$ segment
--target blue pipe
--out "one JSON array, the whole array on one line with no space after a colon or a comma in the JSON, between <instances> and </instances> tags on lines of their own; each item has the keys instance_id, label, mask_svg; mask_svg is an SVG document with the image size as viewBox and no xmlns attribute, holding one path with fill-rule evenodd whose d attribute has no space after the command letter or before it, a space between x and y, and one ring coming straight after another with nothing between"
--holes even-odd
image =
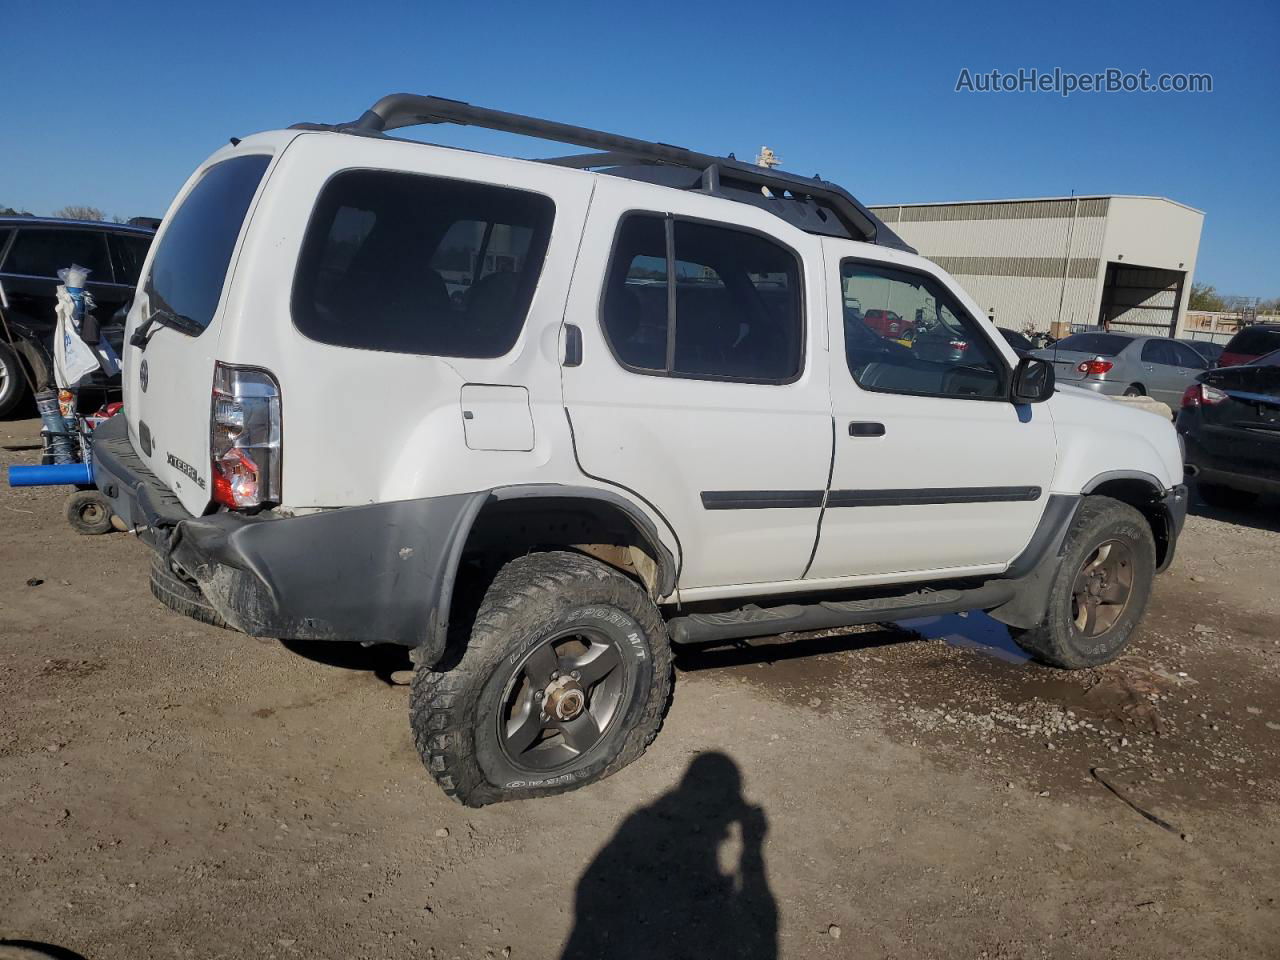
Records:
<instances>
[{"instance_id":1,"label":"blue pipe","mask_svg":"<svg viewBox=\"0 0 1280 960\"><path fill-rule=\"evenodd\" d=\"M93 485L93 472L91 463L73 463L33 466L9 465L8 470L8 482L11 487L65 485L88 486Z\"/></svg>"}]
</instances>

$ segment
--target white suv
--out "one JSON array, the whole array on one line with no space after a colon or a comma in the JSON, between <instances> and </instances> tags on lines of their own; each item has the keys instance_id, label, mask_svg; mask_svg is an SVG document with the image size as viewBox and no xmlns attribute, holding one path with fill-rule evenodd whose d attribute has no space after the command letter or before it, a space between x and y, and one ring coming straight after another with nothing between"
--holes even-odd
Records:
<instances>
[{"instance_id":1,"label":"white suv","mask_svg":"<svg viewBox=\"0 0 1280 960\"><path fill-rule=\"evenodd\" d=\"M125 523L154 548L153 592L173 608L257 636L406 645L416 664L410 719L424 763L447 793L470 805L561 792L605 776L635 759L658 731L672 685L670 643L714 642L973 609L989 610L1041 661L1073 669L1113 659L1140 621L1155 574L1170 562L1187 503L1174 427L1156 416L1054 382L1049 363L1015 355L969 296L938 267L916 255L849 194L834 184L675 148L430 97L387 96L353 124L307 125L231 141L193 174L168 211L144 269L129 320L123 416L101 427L95 441L96 482ZM384 131L420 123L467 123L603 150L540 162L391 139Z\"/></svg>"}]
</instances>

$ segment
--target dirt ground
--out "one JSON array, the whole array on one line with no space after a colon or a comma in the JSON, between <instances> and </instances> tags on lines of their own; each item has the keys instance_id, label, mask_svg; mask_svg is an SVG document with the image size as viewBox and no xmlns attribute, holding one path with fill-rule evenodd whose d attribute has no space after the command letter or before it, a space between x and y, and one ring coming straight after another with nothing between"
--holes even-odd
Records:
<instances>
[{"instance_id":1,"label":"dirt ground","mask_svg":"<svg viewBox=\"0 0 1280 960\"><path fill-rule=\"evenodd\" d=\"M0 939L54 944L87 958L888 957L1280 957L1280 514L1272 503L1245 514L1192 516L1173 568L1159 579L1145 624L1124 659L1102 670L1068 674L1026 663L1001 627L977 614L680 655L673 703L663 732L641 760L607 781L560 798L470 810L445 799L422 770L407 728L407 689L388 683L403 656L394 650L277 643L206 627L163 608L147 591L147 549L125 534L79 538L62 519L63 491L0 489ZM36 422L0 422L0 464L35 462Z\"/></svg>"}]
</instances>

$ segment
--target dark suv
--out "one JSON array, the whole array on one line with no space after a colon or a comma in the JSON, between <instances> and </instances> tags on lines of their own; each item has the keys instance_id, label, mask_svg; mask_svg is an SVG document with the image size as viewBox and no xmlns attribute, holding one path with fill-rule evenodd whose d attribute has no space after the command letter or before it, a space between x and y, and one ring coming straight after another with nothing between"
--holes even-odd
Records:
<instances>
[{"instance_id":1,"label":"dark suv","mask_svg":"<svg viewBox=\"0 0 1280 960\"><path fill-rule=\"evenodd\" d=\"M129 303L155 231L134 225L18 216L0 217L0 278L10 307L5 314L20 358L39 385L52 376L52 337L56 321L56 271L73 263L92 269L87 287L97 303L95 313L108 339L119 352L122 347L123 325L113 318L119 308ZM0 330L0 416L17 406L27 391L27 382L14 351ZM105 391L111 386L100 378L94 384Z\"/></svg>"}]
</instances>

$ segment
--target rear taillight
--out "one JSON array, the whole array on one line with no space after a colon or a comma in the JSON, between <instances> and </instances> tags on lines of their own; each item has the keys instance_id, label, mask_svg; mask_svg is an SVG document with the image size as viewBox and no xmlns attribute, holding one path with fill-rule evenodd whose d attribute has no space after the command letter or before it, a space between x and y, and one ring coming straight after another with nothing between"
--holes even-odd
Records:
<instances>
[{"instance_id":1,"label":"rear taillight","mask_svg":"<svg viewBox=\"0 0 1280 960\"><path fill-rule=\"evenodd\" d=\"M949 347L959 352L963 352L967 350L969 345L967 341L961 340L951 340L949 343Z\"/></svg>"},{"instance_id":2,"label":"rear taillight","mask_svg":"<svg viewBox=\"0 0 1280 960\"><path fill-rule=\"evenodd\" d=\"M1228 395L1222 391L1203 383L1195 383L1186 389L1182 397L1181 406L1185 408L1215 405L1227 399Z\"/></svg>"},{"instance_id":3,"label":"rear taillight","mask_svg":"<svg viewBox=\"0 0 1280 960\"><path fill-rule=\"evenodd\" d=\"M1105 360L1101 358L1095 358L1090 360L1081 362L1076 369L1081 373L1085 375L1098 375L1105 374L1113 368L1114 364L1112 361Z\"/></svg>"},{"instance_id":4,"label":"rear taillight","mask_svg":"<svg viewBox=\"0 0 1280 960\"><path fill-rule=\"evenodd\" d=\"M214 502L235 509L250 509L280 502L281 467L281 410L280 389L273 376L260 369L230 367L220 363L215 366L211 418L211 453Z\"/></svg>"}]
</instances>

